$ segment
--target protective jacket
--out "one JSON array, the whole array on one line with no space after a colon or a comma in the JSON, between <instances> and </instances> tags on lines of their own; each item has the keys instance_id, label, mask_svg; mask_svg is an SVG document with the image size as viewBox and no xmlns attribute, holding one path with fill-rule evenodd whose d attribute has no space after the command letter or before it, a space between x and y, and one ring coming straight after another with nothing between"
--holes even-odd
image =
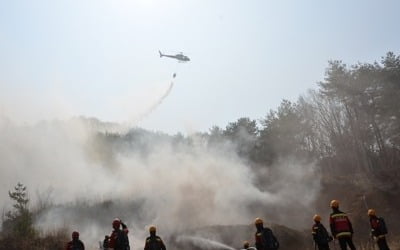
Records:
<instances>
[{"instance_id":1,"label":"protective jacket","mask_svg":"<svg viewBox=\"0 0 400 250\"><path fill-rule=\"evenodd\" d=\"M347 214L337 209L335 209L333 213L330 214L330 227L332 235L336 238L345 237L343 236L348 237L352 235L353 234L353 230L352 225L349 219L348 218Z\"/></svg>"},{"instance_id":2,"label":"protective jacket","mask_svg":"<svg viewBox=\"0 0 400 250\"><path fill-rule=\"evenodd\" d=\"M322 223L318 222L316 222L313 226L312 228L312 232L313 238L316 244L321 245L325 245L332 241L332 237L331 237Z\"/></svg>"},{"instance_id":3,"label":"protective jacket","mask_svg":"<svg viewBox=\"0 0 400 250\"><path fill-rule=\"evenodd\" d=\"M79 240L73 240L67 243L66 248L64 249L69 250L83 250L85 249L84 245L82 241L78 239Z\"/></svg>"},{"instance_id":4,"label":"protective jacket","mask_svg":"<svg viewBox=\"0 0 400 250\"><path fill-rule=\"evenodd\" d=\"M371 216L370 219L371 230L371 234L375 237L380 238L384 237L385 234L387 234L386 226L383 219L375 216Z\"/></svg>"},{"instance_id":5,"label":"protective jacket","mask_svg":"<svg viewBox=\"0 0 400 250\"><path fill-rule=\"evenodd\" d=\"M110 236L110 237L108 245L109 248L116 250L128 250L130 249L128 236L127 235L126 230L114 229Z\"/></svg>"},{"instance_id":6,"label":"protective jacket","mask_svg":"<svg viewBox=\"0 0 400 250\"><path fill-rule=\"evenodd\" d=\"M166 250L166 248L162 240L159 236L155 235L154 236L150 236L146 238L146 240L144 250Z\"/></svg>"},{"instance_id":7,"label":"protective jacket","mask_svg":"<svg viewBox=\"0 0 400 250\"><path fill-rule=\"evenodd\" d=\"M275 236L274 235L271 229L265 227L261 229L263 230L257 230L257 232L255 234L255 243L257 250L275 250L279 248L279 243Z\"/></svg>"}]
</instances>

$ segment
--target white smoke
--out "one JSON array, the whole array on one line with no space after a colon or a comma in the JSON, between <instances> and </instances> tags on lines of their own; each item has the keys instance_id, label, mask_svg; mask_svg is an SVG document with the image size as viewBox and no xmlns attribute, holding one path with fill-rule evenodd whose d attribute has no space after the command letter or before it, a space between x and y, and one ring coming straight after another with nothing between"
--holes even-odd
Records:
<instances>
[{"instance_id":1,"label":"white smoke","mask_svg":"<svg viewBox=\"0 0 400 250\"><path fill-rule=\"evenodd\" d=\"M149 141L149 148L124 152L112 151L94 139L97 131L79 119L64 121L43 122L33 126L18 126L4 119L0 123L0 146L1 184L0 202L5 205L10 203L7 192L18 182L25 184L31 192L35 190L43 191L51 187L52 201L56 205L45 211L37 222L38 227L48 230L63 227L80 231L82 239L95 247L98 241L111 231L111 222L114 217L121 217L128 225L131 231L130 236L135 249L141 248L147 233L145 228L150 224L156 224L161 235L168 235L173 232L210 225L250 224L257 215L254 211L262 213L261 209L272 205L276 209L291 205L293 201L300 202L302 206L309 207L313 200L318 189L319 180L313 180L310 167L306 172L300 165L287 164L265 175L275 175L275 179L270 179L270 190L263 190L257 186L255 173L236 154L231 147L208 147L202 139L194 136L189 144L181 143L175 144L168 140L161 139ZM289 224L289 217L271 215L269 221ZM260 210L250 209L253 204L260 204ZM37 202L37 198L31 195L32 203ZM284 212L293 211L293 207Z\"/></svg>"}]
</instances>

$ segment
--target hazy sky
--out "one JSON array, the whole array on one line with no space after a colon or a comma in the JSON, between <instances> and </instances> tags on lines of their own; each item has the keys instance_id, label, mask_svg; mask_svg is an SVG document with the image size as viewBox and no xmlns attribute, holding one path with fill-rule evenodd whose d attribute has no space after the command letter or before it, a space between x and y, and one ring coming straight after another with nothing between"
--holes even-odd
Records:
<instances>
[{"instance_id":1,"label":"hazy sky","mask_svg":"<svg viewBox=\"0 0 400 250\"><path fill-rule=\"evenodd\" d=\"M17 0L0 2L0 113L18 122L33 122L43 119L63 119L80 115L96 117L104 121L134 121L161 98L170 85L173 72L177 73L174 86L171 92L157 108L136 124L141 127L173 133L178 132L205 131L214 124L223 127L241 117L262 118L271 109L275 109L283 98L295 101L299 95L316 86L316 82L323 79L328 59L341 59L348 64L378 60L388 51L400 52L400 1L319 1L303 1L163 0L93 0L88 1ZM158 50L168 53L184 52L191 58L191 62L182 64L168 58L159 58Z\"/></svg>"}]
</instances>

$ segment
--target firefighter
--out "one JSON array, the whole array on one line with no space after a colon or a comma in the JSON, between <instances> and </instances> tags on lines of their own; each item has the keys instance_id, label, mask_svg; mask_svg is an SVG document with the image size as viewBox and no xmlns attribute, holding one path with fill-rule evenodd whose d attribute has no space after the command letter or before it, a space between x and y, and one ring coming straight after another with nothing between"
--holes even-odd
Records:
<instances>
[{"instance_id":1,"label":"firefighter","mask_svg":"<svg viewBox=\"0 0 400 250\"><path fill-rule=\"evenodd\" d=\"M84 244L79 238L79 232L75 231L72 234L72 240L69 242L67 244L65 249L68 250L83 250L85 249Z\"/></svg>"},{"instance_id":2,"label":"firefighter","mask_svg":"<svg viewBox=\"0 0 400 250\"><path fill-rule=\"evenodd\" d=\"M321 216L317 214L313 217L314 222L315 222L312 228L312 233L313 239L315 243L319 250L329 250L330 248L329 246L329 242L333 240L333 239L329 234L326 229L321 222Z\"/></svg>"},{"instance_id":3,"label":"firefighter","mask_svg":"<svg viewBox=\"0 0 400 250\"><path fill-rule=\"evenodd\" d=\"M103 248L104 250L108 250L109 248L109 241L110 237L107 235L105 235L105 237L103 241Z\"/></svg>"},{"instance_id":4,"label":"firefighter","mask_svg":"<svg viewBox=\"0 0 400 250\"><path fill-rule=\"evenodd\" d=\"M352 225L346 213L343 212L339 210L339 201L337 200L332 200L330 204L331 209L332 207L332 212L330 215L330 226L331 232L335 239L339 241L340 248L343 250L347 250L347 244L350 248L350 249L354 250L356 249L353 243L352 238L354 232L353 231Z\"/></svg>"},{"instance_id":5,"label":"firefighter","mask_svg":"<svg viewBox=\"0 0 400 250\"><path fill-rule=\"evenodd\" d=\"M371 230L371 236L373 237L377 244L379 248L379 250L390 250L387 244L385 235L387 234L387 230L385 220L381 217L377 217L375 209L368 209L368 214L370 222Z\"/></svg>"},{"instance_id":6,"label":"firefighter","mask_svg":"<svg viewBox=\"0 0 400 250\"><path fill-rule=\"evenodd\" d=\"M271 229L263 226L263 220L259 218L256 218L254 223L257 231L256 231L255 235L256 249L259 250L274 250L279 249L279 243L277 239L274 235Z\"/></svg>"},{"instance_id":7,"label":"firefighter","mask_svg":"<svg viewBox=\"0 0 400 250\"><path fill-rule=\"evenodd\" d=\"M117 218L113 220L112 224L113 230L109 238L108 247L115 250L130 250L129 241L127 234L129 232L126 225L118 218ZM122 231L120 228L122 224Z\"/></svg>"},{"instance_id":8,"label":"firefighter","mask_svg":"<svg viewBox=\"0 0 400 250\"><path fill-rule=\"evenodd\" d=\"M144 245L144 250L166 250L166 248L162 240L159 236L156 235L156 227L154 226L150 226L149 230L150 236L146 238L145 247Z\"/></svg>"},{"instance_id":9,"label":"firefighter","mask_svg":"<svg viewBox=\"0 0 400 250\"><path fill-rule=\"evenodd\" d=\"M250 245L248 241L244 241L243 244L243 250L257 250L253 247L250 247Z\"/></svg>"}]
</instances>

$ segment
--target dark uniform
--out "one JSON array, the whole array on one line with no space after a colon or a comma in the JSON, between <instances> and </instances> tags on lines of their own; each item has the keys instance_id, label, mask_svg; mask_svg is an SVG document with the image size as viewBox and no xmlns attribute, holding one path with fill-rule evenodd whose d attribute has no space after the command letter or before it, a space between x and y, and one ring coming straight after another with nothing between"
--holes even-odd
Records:
<instances>
[{"instance_id":1,"label":"dark uniform","mask_svg":"<svg viewBox=\"0 0 400 250\"><path fill-rule=\"evenodd\" d=\"M128 237L126 233L126 232L120 229L115 229L111 234L110 239L108 245L109 248L113 248L115 250L130 250Z\"/></svg>"},{"instance_id":2,"label":"dark uniform","mask_svg":"<svg viewBox=\"0 0 400 250\"><path fill-rule=\"evenodd\" d=\"M146 240L144 250L166 250L166 248L162 240L159 236L155 235L154 236L150 236L146 238Z\"/></svg>"},{"instance_id":3,"label":"dark uniform","mask_svg":"<svg viewBox=\"0 0 400 250\"><path fill-rule=\"evenodd\" d=\"M85 248L83 243L80 239L79 241L79 233L75 231L75 232L72 233L72 240L69 242L67 244L65 249L68 250L85 250Z\"/></svg>"},{"instance_id":4,"label":"dark uniform","mask_svg":"<svg viewBox=\"0 0 400 250\"><path fill-rule=\"evenodd\" d=\"M329 235L326 229L323 225L323 224L319 222L315 222L315 223L312 228L312 233L315 244L317 245L319 250L330 250L329 243L332 239Z\"/></svg>"},{"instance_id":5,"label":"dark uniform","mask_svg":"<svg viewBox=\"0 0 400 250\"><path fill-rule=\"evenodd\" d=\"M248 241L244 241L243 244L243 249L240 250L258 250L254 247L250 247L250 245Z\"/></svg>"},{"instance_id":6,"label":"dark uniform","mask_svg":"<svg viewBox=\"0 0 400 250\"><path fill-rule=\"evenodd\" d=\"M113 249L116 250L130 250L129 240L127 235L128 231L126 225L122 223L119 219L115 219L112 224L114 230L112 232L109 239L108 243L108 247ZM123 230L119 229L121 224L122 224Z\"/></svg>"},{"instance_id":7,"label":"dark uniform","mask_svg":"<svg viewBox=\"0 0 400 250\"><path fill-rule=\"evenodd\" d=\"M166 248L162 240L159 236L156 235L156 227L154 226L150 226L149 230L150 236L146 238L145 247L144 245L144 250L166 250Z\"/></svg>"},{"instance_id":8,"label":"dark uniform","mask_svg":"<svg viewBox=\"0 0 400 250\"><path fill-rule=\"evenodd\" d=\"M260 218L256 218L255 223L256 228L257 230L255 234L255 243L257 250L275 250L279 249L279 243L277 239L274 235L271 229L263 226L263 222Z\"/></svg>"},{"instance_id":9,"label":"dark uniform","mask_svg":"<svg viewBox=\"0 0 400 250\"><path fill-rule=\"evenodd\" d=\"M73 241L68 242L66 248L66 250L84 250L85 248L83 242L80 240L75 240L77 241L71 240Z\"/></svg>"},{"instance_id":10,"label":"dark uniform","mask_svg":"<svg viewBox=\"0 0 400 250\"><path fill-rule=\"evenodd\" d=\"M386 224L385 223L383 219L384 218L378 218L374 209L369 209L368 213L370 220L371 230L371 234L374 238L379 248L379 250L390 250L387 244L385 235L387 234Z\"/></svg>"},{"instance_id":11,"label":"dark uniform","mask_svg":"<svg viewBox=\"0 0 400 250\"><path fill-rule=\"evenodd\" d=\"M109 246L109 238L111 238L107 235L106 235L103 241L103 248L104 250L108 250Z\"/></svg>"}]
</instances>

